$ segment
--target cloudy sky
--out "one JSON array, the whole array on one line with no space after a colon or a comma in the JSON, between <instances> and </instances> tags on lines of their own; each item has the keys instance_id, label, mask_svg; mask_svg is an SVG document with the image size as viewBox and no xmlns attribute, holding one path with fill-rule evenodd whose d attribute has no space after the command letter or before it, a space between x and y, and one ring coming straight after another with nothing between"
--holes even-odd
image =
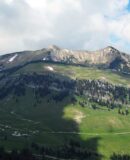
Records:
<instances>
[{"instance_id":1,"label":"cloudy sky","mask_svg":"<svg viewBox=\"0 0 130 160\"><path fill-rule=\"evenodd\" d=\"M110 45L115 47L123 51L130 53L130 4L129 0L0 0L0 54L3 54L9 52L32 49L31 50L44 48L50 45L50 44L54 44L64 48L75 49L79 49L94 50L105 47Z\"/></svg>"}]
</instances>

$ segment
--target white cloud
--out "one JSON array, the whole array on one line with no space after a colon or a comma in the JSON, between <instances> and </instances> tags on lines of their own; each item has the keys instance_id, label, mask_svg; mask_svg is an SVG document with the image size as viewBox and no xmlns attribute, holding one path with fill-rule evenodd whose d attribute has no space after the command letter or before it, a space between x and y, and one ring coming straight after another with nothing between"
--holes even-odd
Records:
<instances>
[{"instance_id":1,"label":"white cloud","mask_svg":"<svg viewBox=\"0 0 130 160\"><path fill-rule=\"evenodd\" d=\"M105 47L105 46L112 45L120 49L125 51L130 52L129 41L130 43L130 13L126 10L129 0L61 0L10 0L0 0L0 53L10 52L14 51L30 49L39 49L47 46L51 44L55 44L63 47L75 49L88 49L93 50ZM117 40L113 41L112 37Z\"/></svg>"}]
</instances>

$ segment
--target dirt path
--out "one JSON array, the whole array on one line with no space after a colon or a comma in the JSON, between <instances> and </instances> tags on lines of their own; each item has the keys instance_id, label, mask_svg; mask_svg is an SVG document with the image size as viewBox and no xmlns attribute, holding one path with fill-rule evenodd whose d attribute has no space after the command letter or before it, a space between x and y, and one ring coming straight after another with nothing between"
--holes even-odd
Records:
<instances>
[{"instance_id":1,"label":"dirt path","mask_svg":"<svg viewBox=\"0 0 130 160\"><path fill-rule=\"evenodd\" d=\"M108 133L94 133L80 132L66 132L60 131L58 132L54 131L46 132L47 131L41 133L50 134L71 134L80 135L84 135L97 136L105 136L118 135L125 135L130 134L130 132L122 132Z\"/></svg>"}]
</instances>

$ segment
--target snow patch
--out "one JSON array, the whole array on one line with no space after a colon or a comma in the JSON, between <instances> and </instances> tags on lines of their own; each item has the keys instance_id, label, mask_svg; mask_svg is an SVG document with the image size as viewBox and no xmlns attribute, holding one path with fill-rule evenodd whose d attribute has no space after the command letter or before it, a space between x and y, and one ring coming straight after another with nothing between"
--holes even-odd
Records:
<instances>
[{"instance_id":1,"label":"snow patch","mask_svg":"<svg viewBox=\"0 0 130 160\"><path fill-rule=\"evenodd\" d=\"M15 55L8 60L9 62L13 62L14 60L18 55L17 54Z\"/></svg>"},{"instance_id":2,"label":"snow patch","mask_svg":"<svg viewBox=\"0 0 130 160\"><path fill-rule=\"evenodd\" d=\"M45 57L44 56L43 61L46 61L48 59Z\"/></svg>"},{"instance_id":3,"label":"snow patch","mask_svg":"<svg viewBox=\"0 0 130 160\"><path fill-rule=\"evenodd\" d=\"M51 71L54 71L54 68L50 66L48 66L45 68Z\"/></svg>"}]
</instances>

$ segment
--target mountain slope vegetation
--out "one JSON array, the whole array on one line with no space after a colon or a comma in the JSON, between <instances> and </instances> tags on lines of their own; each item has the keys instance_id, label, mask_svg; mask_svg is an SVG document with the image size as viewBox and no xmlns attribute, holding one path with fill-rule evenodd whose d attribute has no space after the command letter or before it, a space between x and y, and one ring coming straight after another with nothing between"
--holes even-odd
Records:
<instances>
[{"instance_id":1,"label":"mountain slope vegetation","mask_svg":"<svg viewBox=\"0 0 130 160\"><path fill-rule=\"evenodd\" d=\"M20 150L25 147L27 147L33 151L33 154L39 155L43 155L42 149L44 148L46 156L58 157L64 159L83 159L83 156L90 160L104 160L111 159L118 156L122 151L125 155L130 154L129 147L130 135L130 113L130 86L129 63L129 56L120 52L112 47L107 47L106 49L91 53L87 51L76 51L74 52L62 49L55 46L48 47L50 48L37 51L30 51L5 55L0 57L1 70L0 75L0 133L1 145L5 147L7 151L14 149ZM93 56L88 57L88 54L97 55L93 61ZM76 57L70 61L70 55L74 55ZM89 63L85 59L85 57L89 59Z\"/></svg>"}]
</instances>

